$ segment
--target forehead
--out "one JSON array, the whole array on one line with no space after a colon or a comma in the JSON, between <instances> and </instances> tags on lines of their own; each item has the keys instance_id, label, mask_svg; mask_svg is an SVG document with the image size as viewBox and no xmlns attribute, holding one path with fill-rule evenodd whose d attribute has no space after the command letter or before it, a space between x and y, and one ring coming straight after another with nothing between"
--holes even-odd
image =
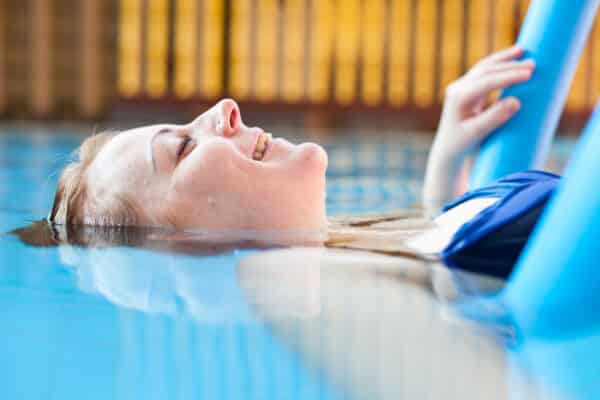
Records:
<instances>
[{"instance_id":1,"label":"forehead","mask_svg":"<svg viewBox=\"0 0 600 400\"><path fill-rule=\"evenodd\" d=\"M150 156L150 149L149 147L154 137L162 132L168 131L173 128L173 125L163 124L158 124L134 128L123 131L117 135L102 149L97 158L111 158L117 155L134 154L140 152L145 152L148 159Z\"/></svg>"},{"instance_id":2,"label":"forehead","mask_svg":"<svg viewBox=\"0 0 600 400\"><path fill-rule=\"evenodd\" d=\"M145 149L145 145L150 138L150 131L146 128L137 128L135 129L121 132L105 145L98 154L94 162L98 164L104 164L107 162L126 162L131 158L137 158L138 154L139 153L143 155Z\"/></svg>"},{"instance_id":3,"label":"forehead","mask_svg":"<svg viewBox=\"0 0 600 400\"><path fill-rule=\"evenodd\" d=\"M104 146L97 155L89 168L88 177L92 184L108 184L112 186L129 185L145 177L152 172L147 152L148 144L155 129L154 127L143 127L121 132L117 135Z\"/></svg>"}]
</instances>

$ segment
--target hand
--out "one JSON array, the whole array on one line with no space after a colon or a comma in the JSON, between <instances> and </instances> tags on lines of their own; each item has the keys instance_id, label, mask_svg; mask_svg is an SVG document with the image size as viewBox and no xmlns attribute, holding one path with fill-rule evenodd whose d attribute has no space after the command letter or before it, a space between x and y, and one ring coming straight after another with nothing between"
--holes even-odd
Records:
<instances>
[{"instance_id":1,"label":"hand","mask_svg":"<svg viewBox=\"0 0 600 400\"><path fill-rule=\"evenodd\" d=\"M510 48L494 53L483 59L474 66L462 77L449 85L446 90L445 103L435 141L438 147L443 147L448 157L462 157L475 147L493 131L513 116L520 109L520 101L514 97L507 97L488 106L488 99L493 92L504 89L515 84L529 80L535 66L533 60L514 61L523 54L523 50L515 46Z\"/></svg>"},{"instance_id":2,"label":"hand","mask_svg":"<svg viewBox=\"0 0 600 400\"><path fill-rule=\"evenodd\" d=\"M507 121L519 110L521 105L516 97L507 97L488 105L488 100L493 92L504 89L512 85L529 80L535 67L533 60L514 60L523 55L523 49L515 46L492 54L478 62L465 75L449 85L446 90L445 102L438 130L431 149L428 162L423 197L423 202L425 207L439 207L451 199L454 194L455 180L464 157L492 132Z\"/></svg>"}]
</instances>

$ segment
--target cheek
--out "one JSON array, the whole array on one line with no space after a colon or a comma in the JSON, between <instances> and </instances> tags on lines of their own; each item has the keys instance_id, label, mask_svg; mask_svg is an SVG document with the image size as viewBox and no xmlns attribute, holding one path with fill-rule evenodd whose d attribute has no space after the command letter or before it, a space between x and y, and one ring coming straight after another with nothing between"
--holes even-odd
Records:
<instances>
[{"instance_id":1,"label":"cheek","mask_svg":"<svg viewBox=\"0 0 600 400\"><path fill-rule=\"evenodd\" d=\"M192 151L180 164L176 169L173 176L173 186L176 192L184 193L189 192L197 193L201 192L205 192L209 194L214 193L217 188L222 188L235 177L235 173L234 160L236 156L235 151L228 143L218 142L214 142L201 145Z\"/></svg>"}]
</instances>

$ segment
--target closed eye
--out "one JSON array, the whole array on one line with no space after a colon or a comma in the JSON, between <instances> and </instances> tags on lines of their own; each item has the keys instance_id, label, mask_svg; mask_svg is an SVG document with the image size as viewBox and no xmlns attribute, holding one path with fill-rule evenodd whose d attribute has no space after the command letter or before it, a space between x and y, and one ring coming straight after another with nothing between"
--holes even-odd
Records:
<instances>
[{"instance_id":1,"label":"closed eye","mask_svg":"<svg viewBox=\"0 0 600 400\"><path fill-rule=\"evenodd\" d=\"M179 145L177 150L176 155L178 162L182 157L182 156L185 152L186 149L191 142L191 140L192 140L190 136L183 136L180 145Z\"/></svg>"}]
</instances>

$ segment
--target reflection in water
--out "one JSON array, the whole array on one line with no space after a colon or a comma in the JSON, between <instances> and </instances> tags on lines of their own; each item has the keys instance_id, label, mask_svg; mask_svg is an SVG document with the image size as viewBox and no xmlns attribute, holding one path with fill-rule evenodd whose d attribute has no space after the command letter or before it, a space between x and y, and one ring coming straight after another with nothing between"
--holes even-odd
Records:
<instances>
[{"instance_id":1,"label":"reflection in water","mask_svg":"<svg viewBox=\"0 0 600 400\"><path fill-rule=\"evenodd\" d=\"M319 313L319 292L320 280L319 261L322 248L307 249L304 258L308 265L298 269L279 266L280 276L275 278L270 274L263 273L260 268L247 273L237 267L237 260L255 251L249 250L234 250L207 257L174 256L169 254L154 254L142 250L117 248L83 248L72 246L59 246L61 262L74 268L79 288L85 292L99 294L118 306L151 313L187 315L202 323L217 324L254 321L248 308L248 304L256 306L271 302L275 297L284 314L299 317L309 317ZM247 290L243 296L239 289L239 279Z\"/></svg>"},{"instance_id":2,"label":"reflection in water","mask_svg":"<svg viewBox=\"0 0 600 400\"><path fill-rule=\"evenodd\" d=\"M305 382L305 392L296 392L297 398L336 398L340 393L358 399L419 398L549 398L550 393L571 393L575 384L591 386L593 372L575 379L567 379L567 358L590 347L589 340L580 345L539 343L506 352L503 338L495 334L513 328L504 321L495 321L494 329L462 320L455 312L454 303L460 299L462 312L474 294L501 289L502 280L455 272L419 260L324 248L283 248L266 251L201 245L190 240L181 245L175 240L159 240L165 232L139 231L137 236L125 231L119 239L131 247L85 247L69 245L54 247L60 265L67 267L80 294L70 302L76 315L89 321L87 327L71 318L72 332L62 329L59 336L69 338L68 352L72 346L97 344L111 357L102 361L95 352L70 356L74 362L97 362L98 371L108 371L107 361L119 367L117 373L103 383L114 388L119 398L139 397L151 389L157 398L169 398L180 389L184 399L200 392L207 398L248 398L245 393L255 393L256 398L289 398L298 380ZM102 306L89 314L89 296L102 296L118 308ZM49 326L55 326L59 312L48 312L49 296L40 305ZM90 340L90 329L115 334ZM489 302L482 302L487 319L494 313ZM65 372L64 363L51 357L54 367ZM45 338L52 343L62 343L55 334ZM151 381L143 388L138 381ZM61 306L63 300L49 300Z\"/></svg>"},{"instance_id":3,"label":"reflection in water","mask_svg":"<svg viewBox=\"0 0 600 400\"><path fill-rule=\"evenodd\" d=\"M518 329L507 316L511 312L491 299L472 297L483 288L492 291L502 286L500 281L467 274L451 274L448 270L413 260L375 256L371 254L324 250L318 260L320 272L320 312L317 318L302 320L289 319L281 310L287 300L289 307L301 307L303 303L299 298L294 306L291 296L276 296L283 290L246 284L244 278L260 270L261 280L282 281L287 289L290 282L299 282L300 288L305 281L294 274L286 277L286 270L311 272L310 249L282 249L252 255L241 260L240 284L251 297L259 297L255 292L263 290L261 305L257 306L262 316L267 319L276 335L290 347L296 349L308 365L315 365L324 372L330 381L343 388L355 398L368 399L424 398L497 399L597 399L600 392L600 370L597 365L600 346L600 334L585 332L569 340L552 340L524 337L516 344L510 334ZM460 318L450 300L461 299L461 313L470 302L479 306L482 325ZM286 268L282 268L281 260L286 260ZM513 347L507 351L505 343Z\"/></svg>"},{"instance_id":4,"label":"reflection in water","mask_svg":"<svg viewBox=\"0 0 600 400\"><path fill-rule=\"evenodd\" d=\"M505 342L509 347L508 354L511 368L511 398L530 398L535 394L541 394L540 398L565 399L597 399L600 395L600 369L596 360L600 357L600 330L595 328L593 323L578 330L568 324L568 316L562 323L559 315L554 316L555 323L547 325L548 331L530 331L518 324L516 316L521 309L509 307L502 296L493 296L489 297L474 297L460 304L459 311L464 316L496 331L506 338L506 332L512 332L512 338ZM563 332L562 336L556 333ZM499 325L503 330L498 330Z\"/></svg>"},{"instance_id":5,"label":"reflection in water","mask_svg":"<svg viewBox=\"0 0 600 400\"><path fill-rule=\"evenodd\" d=\"M598 399L600 394L600 368L597 363L600 356L600 331L591 334L586 333L578 337L559 340L537 339L527 339L513 352L513 363L519 369L525 371L534 378L534 382L538 388L543 388L557 398L576 399Z\"/></svg>"},{"instance_id":6,"label":"reflection in water","mask_svg":"<svg viewBox=\"0 0 600 400\"><path fill-rule=\"evenodd\" d=\"M270 232L230 231L177 231L155 228L91 226L69 226L55 225L42 220L10 232L28 245L40 247L57 247L61 264L72 267L76 274L79 288L85 292L99 294L118 306L146 312L174 314L185 313L204 323L243 320L248 320L247 301L241 298L237 285L236 261L241 255L261 249L292 243L299 244L310 243L309 237L315 237L305 232L289 232L279 235ZM299 281L285 287L285 278L276 282L261 279L260 270L245 276L246 283L262 288L273 284L289 295L295 292ZM318 293L320 247L315 247L304 256L314 271L307 283L306 290ZM308 278L307 267L303 266L301 271L288 270L282 277ZM318 296L314 296L313 310L285 310L297 315L318 313ZM260 304L260 298L249 300L251 304ZM256 291L260 295L269 291ZM297 298L308 297L302 293Z\"/></svg>"},{"instance_id":7,"label":"reflection in water","mask_svg":"<svg viewBox=\"0 0 600 400\"><path fill-rule=\"evenodd\" d=\"M505 399L509 397L509 384L506 378L507 368L504 352L493 335L487 334L486 330L446 317L453 312L438 299L447 295L454 297L459 289L447 270L412 260L360 253L328 250L320 258L320 313L318 318L298 321L282 316L279 298L263 303L259 311L269 322L278 337L301 354L306 362L323 370L328 379L353 394L353 398L368 399L429 398L475 398ZM242 276L249 275L252 270L271 271L274 280L285 273L276 260L286 260L286 266L294 268L310 265L306 250L284 249L253 255L241 261ZM245 291L256 290L256 286L248 286L240 279Z\"/></svg>"},{"instance_id":8,"label":"reflection in water","mask_svg":"<svg viewBox=\"0 0 600 400\"><path fill-rule=\"evenodd\" d=\"M66 245L42 248L26 247L11 237L0 237L1 249L24 257L15 265L0 264L0 328L3 332L3 344L0 348L0 375L3 381L2 398L120 399L143 398L166 399L336 399L341 397L323 377L303 364L295 354L273 338L265 324L255 316L248 304L260 305L261 299L248 302L239 289L238 259L257 251L239 250L203 257L122 247L88 248ZM312 283L308 282L307 290L314 292ZM295 317L302 316L300 307Z\"/></svg>"},{"instance_id":9,"label":"reflection in water","mask_svg":"<svg viewBox=\"0 0 600 400\"><path fill-rule=\"evenodd\" d=\"M198 321L206 323L222 323L248 320L248 313L245 301L240 297L235 278L234 253L224 253L210 257L191 259L184 257L161 256L135 249L124 250L120 248L88 249L66 246L60 246L59 251L62 262L74 268L77 276L78 286L85 292L99 294L118 306L151 313L174 314L186 314Z\"/></svg>"},{"instance_id":10,"label":"reflection in water","mask_svg":"<svg viewBox=\"0 0 600 400\"><path fill-rule=\"evenodd\" d=\"M341 395L356 399L441 398L529 399L534 398L597 398L600 388L594 356L600 348L600 335L588 332L563 341L532 338L520 331L519 342L506 341L517 328L508 309L492 298L477 298L482 292L497 292L504 283L496 279L454 272L422 260L319 247L257 250L257 242L266 248L268 240L245 242L247 248L222 240L226 233L185 233L160 230L82 228L68 232L55 231L43 222L34 229L15 231L18 236L47 249L26 248L5 238L2 246L20 246L14 253L26 260L9 286L0 286L0 307L8 310L0 324L7 334L6 348L15 348L20 358L9 364L22 373L27 370L35 381L49 369L61 372L40 387L60 387L61 398L75 397L84 388L101 386L109 389L97 392L113 398L149 397L212 398L336 398ZM87 364L90 376L77 384L67 383L69 374L80 374L73 366ZM27 271L45 266L50 274L35 281ZM31 361L39 365L40 357L46 357L46 366L30 370ZM11 272L5 265L0 271L4 284ZM44 281L46 293L29 287ZM481 324L463 319L456 311L455 302L459 301L458 311ZM13 300L28 290L27 302ZM65 235L77 245L63 244ZM117 307L93 300L101 297ZM37 351L29 352L22 345L34 346ZM75 287L69 288L67 277L72 278ZM5 347L0 356L8 360ZM22 314L33 318L23 322ZM515 346L506 352L505 345Z\"/></svg>"}]
</instances>

